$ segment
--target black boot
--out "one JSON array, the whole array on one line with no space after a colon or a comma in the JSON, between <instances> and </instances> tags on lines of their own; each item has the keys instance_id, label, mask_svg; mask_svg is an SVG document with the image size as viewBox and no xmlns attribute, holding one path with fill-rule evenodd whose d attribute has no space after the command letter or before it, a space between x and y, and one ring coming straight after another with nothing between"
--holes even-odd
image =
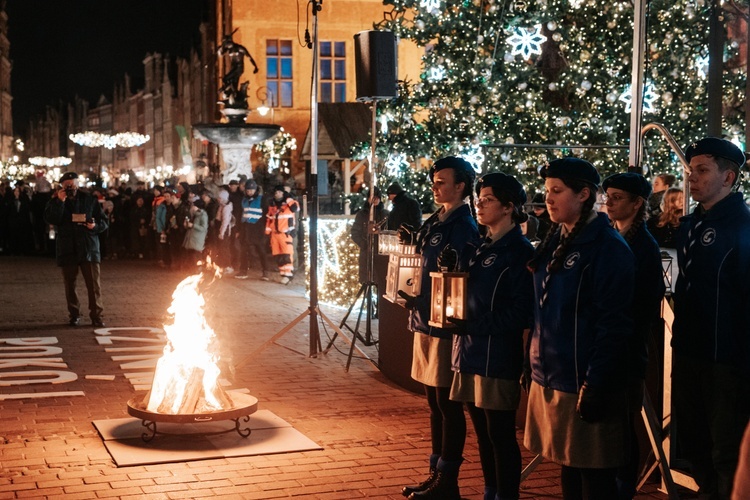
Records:
<instances>
[{"instance_id":1,"label":"black boot","mask_svg":"<svg viewBox=\"0 0 750 500\"><path fill-rule=\"evenodd\" d=\"M434 481L424 490L419 492L415 492L409 495L409 500L461 500L458 484L458 476L459 470L462 460L452 461L446 461L439 459L437 466L437 472Z\"/></svg>"},{"instance_id":2,"label":"black boot","mask_svg":"<svg viewBox=\"0 0 750 500\"><path fill-rule=\"evenodd\" d=\"M437 470L433 467L431 467L429 476L426 480L421 483L417 485L411 486L407 486L403 487L402 491L402 495L409 498L412 493L420 492L428 489L435 480L437 476Z\"/></svg>"},{"instance_id":3,"label":"black boot","mask_svg":"<svg viewBox=\"0 0 750 500\"><path fill-rule=\"evenodd\" d=\"M403 487L402 491L402 495L408 498L410 494L414 492L422 491L428 488L431 483L435 480L437 470L437 466L440 456L439 454L431 454L429 458L429 476L426 480L419 484L414 486L409 486Z\"/></svg>"}]
</instances>

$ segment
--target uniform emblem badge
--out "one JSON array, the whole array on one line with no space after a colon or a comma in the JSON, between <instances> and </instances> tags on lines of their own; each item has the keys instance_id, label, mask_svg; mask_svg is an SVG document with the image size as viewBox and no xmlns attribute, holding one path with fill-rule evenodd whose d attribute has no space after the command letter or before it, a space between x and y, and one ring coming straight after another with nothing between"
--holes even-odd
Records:
<instances>
[{"instance_id":1,"label":"uniform emblem badge","mask_svg":"<svg viewBox=\"0 0 750 500\"><path fill-rule=\"evenodd\" d=\"M564 263L564 268L569 269L573 268L579 259L580 257L580 253L578 252L574 252L573 254L569 255L566 259Z\"/></svg>"},{"instance_id":2,"label":"uniform emblem badge","mask_svg":"<svg viewBox=\"0 0 750 500\"><path fill-rule=\"evenodd\" d=\"M716 230L713 228L707 228L701 235L700 239L702 246L710 246L715 242L716 238Z\"/></svg>"}]
</instances>

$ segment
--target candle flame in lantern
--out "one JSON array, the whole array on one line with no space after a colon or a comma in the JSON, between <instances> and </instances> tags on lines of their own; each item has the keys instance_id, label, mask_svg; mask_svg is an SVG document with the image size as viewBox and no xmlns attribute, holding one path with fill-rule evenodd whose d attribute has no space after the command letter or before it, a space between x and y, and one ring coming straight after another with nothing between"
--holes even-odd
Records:
<instances>
[{"instance_id":1,"label":"candle flame in lantern","mask_svg":"<svg viewBox=\"0 0 750 500\"><path fill-rule=\"evenodd\" d=\"M146 406L148 411L170 414L199 413L230 408L232 404L231 399L218 383L220 372L218 347L214 331L208 324L204 315L205 299L198 289L203 277L202 273L185 278L177 287L172 295L173 301L168 311L173 317L173 324L164 326L168 341L164 349L162 357L158 360L150 393L146 397ZM210 263L205 268L213 269ZM221 272L217 268L216 275Z\"/></svg>"}]
</instances>

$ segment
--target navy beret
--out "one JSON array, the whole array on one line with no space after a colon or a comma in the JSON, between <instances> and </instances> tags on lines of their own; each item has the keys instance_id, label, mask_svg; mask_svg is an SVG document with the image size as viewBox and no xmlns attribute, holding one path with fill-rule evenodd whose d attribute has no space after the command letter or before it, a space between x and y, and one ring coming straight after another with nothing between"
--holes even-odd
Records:
<instances>
[{"instance_id":1,"label":"navy beret","mask_svg":"<svg viewBox=\"0 0 750 500\"><path fill-rule=\"evenodd\" d=\"M527 195L522 185L513 176L498 172L484 175L478 182L476 186L476 193L479 194L482 188L490 187L506 193L510 196L510 201L517 206L521 206L525 204L527 200Z\"/></svg>"},{"instance_id":2,"label":"navy beret","mask_svg":"<svg viewBox=\"0 0 750 500\"><path fill-rule=\"evenodd\" d=\"M620 173L609 176L603 182L602 186L605 191L610 187L628 192L634 194L648 200L652 190L651 184L647 181L643 175L632 172L628 172L626 173Z\"/></svg>"},{"instance_id":3,"label":"navy beret","mask_svg":"<svg viewBox=\"0 0 750 500\"><path fill-rule=\"evenodd\" d=\"M59 182L63 182L68 180L77 179L78 179L79 175L75 172L65 172L61 177L59 181Z\"/></svg>"},{"instance_id":4,"label":"navy beret","mask_svg":"<svg viewBox=\"0 0 750 500\"><path fill-rule=\"evenodd\" d=\"M601 181L599 174L596 169L592 164L585 160L574 157L566 157L561 159L557 159L546 163L539 168L540 175L543 179L554 178L583 181L598 187Z\"/></svg>"},{"instance_id":5,"label":"navy beret","mask_svg":"<svg viewBox=\"0 0 750 500\"><path fill-rule=\"evenodd\" d=\"M429 174L430 181L433 181L434 173L447 168L452 168L458 172L462 172L468 175L472 182L473 182L476 176L476 173L472 165L466 160L462 158L453 156L448 156L440 159L434 163L430 169Z\"/></svg>"},{"instance_id":6,"label":"navy beret","mask_svg":"<svg viewBox=\"0 0 750 500\"><path fill-rule=\"evenodd\" d=\"M727 159L735 163L741 167L745 164L745 154L733 143L725 139L714 137L706 137L688 146L685 151L685 155L688 162L694 157L700 155L710 155Z\"/></svg>"}]
</instances>

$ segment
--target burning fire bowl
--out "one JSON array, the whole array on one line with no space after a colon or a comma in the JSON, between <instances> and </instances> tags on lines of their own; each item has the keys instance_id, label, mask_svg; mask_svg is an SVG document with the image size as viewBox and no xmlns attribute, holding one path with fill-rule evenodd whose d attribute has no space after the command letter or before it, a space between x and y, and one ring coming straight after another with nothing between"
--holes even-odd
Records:
<instances>
[{"instance_id":1,"label":"burning fire bowl","mask_svg":"<svg viewBox=\"0 0 750 500\"><path fill-rule=\"evenodd\" d=\"M242 427L242 423L247 424L250 419L250 415L257 411L258 401L255 397L239 393L229 395L233 403L231 408L223 409L209 412L170 414L147 411L143 397L136 397L128 401L128 414L142 420L142 425L150 432L144 432L141 437L146 442L151 441L157 433L156 422L183 424L230 420L235 421L235 428L216 432L171 434L172 435L210 435L219 434L236 430L240 436L246 438L252 433L248 427ZM160 434L169 435L171 433L159 432Z\"/></svg>"}]
</instances>

